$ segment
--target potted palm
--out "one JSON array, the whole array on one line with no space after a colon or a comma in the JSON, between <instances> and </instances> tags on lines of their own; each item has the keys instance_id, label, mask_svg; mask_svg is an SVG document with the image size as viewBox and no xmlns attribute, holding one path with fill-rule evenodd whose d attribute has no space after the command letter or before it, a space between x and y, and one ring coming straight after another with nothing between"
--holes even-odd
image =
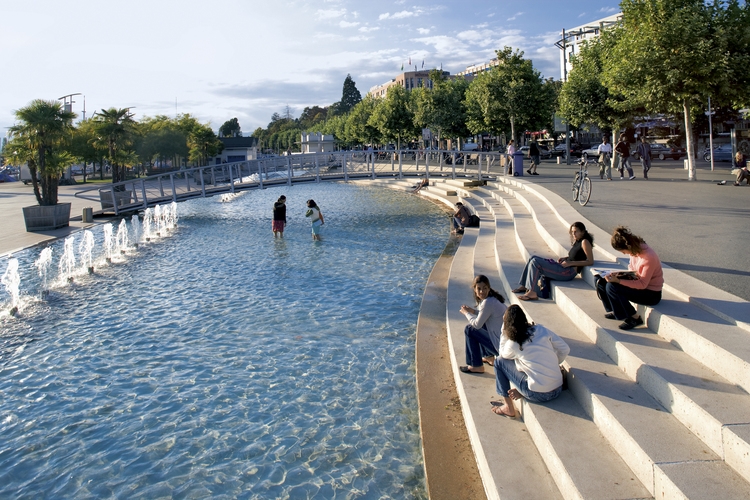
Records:
<instances>
[{"instance_id":1,"label":"potted palm","mask_svg":"<svg viewBox=\"0 0 750 500\"><path fill-rule=\"evenodd\" d=\"M72 122L77 114L63 110L61 102L38 99L15 112L18 123L10 128L12 149L15 162L27 164L31 175L34 193L39 205L23 208L27 231L41 231L55 229L69 225L71 203L58 203L58 190L59 180L65 168L74 161L65 148L73 128Z\"/></svg>"}]
</instances>

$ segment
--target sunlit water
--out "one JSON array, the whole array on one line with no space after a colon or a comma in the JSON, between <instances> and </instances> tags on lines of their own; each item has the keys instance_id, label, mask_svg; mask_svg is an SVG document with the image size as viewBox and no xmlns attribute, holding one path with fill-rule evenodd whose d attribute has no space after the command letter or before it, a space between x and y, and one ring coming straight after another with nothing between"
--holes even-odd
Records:
<instances>
[{"instance_id":1,"label":"sunlit water","mask_svg":"<svg viewBox=\"0 0 750 500\"><path fill-rule=\"evenodd\" d=\"M40 279L33 265L41 250L35 248L18 254L25 306L16 318L0 316L0 498L425 498L414 376L415 327L425 282L445 243L449 227L444 212L430 203L407 194L358 186L328 185L272 189L244 194L224 203L217 198L181 203L178 228L107 265L104 260L102 229L96 229L95 275L77 274L72 284L57 282L47 301L38 300ZM283 240L273 240L270 219L273 200L286 193L290 221ZM321 243L312 241L303 203L311 197L317 200L325 217ZM53 267L62 255L62 241L54 244Z\"/></svg>"}]
</instances>

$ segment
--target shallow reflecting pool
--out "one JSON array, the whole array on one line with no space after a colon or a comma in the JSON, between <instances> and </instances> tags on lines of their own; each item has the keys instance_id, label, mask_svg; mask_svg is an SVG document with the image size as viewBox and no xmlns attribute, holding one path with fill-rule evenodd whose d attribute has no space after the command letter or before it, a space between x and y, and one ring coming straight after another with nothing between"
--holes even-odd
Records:
<instances>
[{"instance_id":1,"label":"shallow reflecting pool","mask_svg":"<svg viewBox=\"0 0 750 500\"><path fill-rule=\"evenodd\" d=\"M105 265L99 252L93 275L79 274L71 284L56 283L47 301L38 300L39 280L32 266L41 249L32 249L18 255L24 305L17 317L0 316L0 498L425 498L414 376L414 334L424 284L447 239L449 222L441 208L414 196L388 190L340 184L325 184L249 192L224 203L217 198L180 203L178 228ZM271 234L271 206L281 193L287 196L289 224L283 241ZM303 203L314 197L326 217L321 242L312 241ZM54 274L62 251L62 242L53 244ZM99 251L102 228L94 231Z\"/></svg>"}]
</instances>

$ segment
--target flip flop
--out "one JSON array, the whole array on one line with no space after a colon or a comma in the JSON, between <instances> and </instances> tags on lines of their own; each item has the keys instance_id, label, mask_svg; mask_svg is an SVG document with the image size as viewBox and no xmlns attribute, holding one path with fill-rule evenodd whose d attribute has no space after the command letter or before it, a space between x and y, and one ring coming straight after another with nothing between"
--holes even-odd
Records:
<instances>
[{"instance_id":1,"label":"flip flop","mask_svg":"<svg viewBox=\"0 0 750 500\"><path fill-rule=\"evenodd\" d=\"M511 291L514 293L525 293L528 291L525 287L521 286Z\"/></svg>"},{"instance_id":2,"label":"flip flop","mask_svg":"<svg viewBox=\"0 0 750 500\"><path fill-rule=\"evenodd\" d=\"M528 301L532 301L540 299L537 297L532 298L525 295L522 295L518 297L519 300Z\"/></svg>"},{"instance_id":3,"label":"flip flop","mask_svg":"<svg viewBox=\"0 0 750 500\"><path fill-rule=\"evenodd\" d=\"M504 406L497 405L493 405L493 408L490 410L494 413L498 415L507 417L511 418L515 418L515 414L512 415L503 410Z\"/></svg>"},{"instance_id":4,"label":"flip flop","mask_svg":"<svg viewBox=\"0 0 750 500\"><path fill-rule=\"evenodd\" d=\"M489 366L494 366L494 363L492 363L484 359L483 358L483 363L488 365Z\"/></svg>"},{"instance_id":5,"label":"flip flop","mask_svg":"<svg viewBox=\"0 0 750 500\"><path fill-rule=\"evenodd\" d=\"M484 371L480 372L474 371L471 370L471 367L467 366L460 366L459 369L461 372L466 373L479 374L484 373Z\"/></svg>"}]
</instances>

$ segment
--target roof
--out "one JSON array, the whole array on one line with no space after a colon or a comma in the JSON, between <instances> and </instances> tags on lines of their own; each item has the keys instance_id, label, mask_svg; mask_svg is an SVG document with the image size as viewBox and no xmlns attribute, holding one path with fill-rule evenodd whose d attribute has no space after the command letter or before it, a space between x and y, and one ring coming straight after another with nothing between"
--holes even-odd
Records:
<instances>
[{"instance_id":1,"label":"roof","mask_svg":"<svg viewBox=\"0 0 750 500\"><path fill-rule=\"evenodd\" d=\"M253 137L220 137L219 140L223 143L225 148L246 148L257 147L257 138Z\"/></svg>"}]
</instances>

